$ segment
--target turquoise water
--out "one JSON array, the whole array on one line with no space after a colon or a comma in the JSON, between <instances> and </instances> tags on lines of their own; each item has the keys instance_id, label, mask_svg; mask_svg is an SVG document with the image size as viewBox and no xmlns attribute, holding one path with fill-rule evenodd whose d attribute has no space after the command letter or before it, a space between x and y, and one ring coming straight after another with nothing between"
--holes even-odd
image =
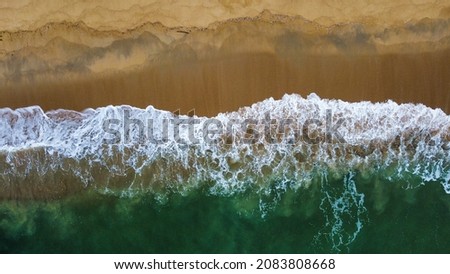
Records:
<instances>
[{"instance_id":1,"label":"turquoise water","mask_svg":"<svg viewBox=\"0 0 450 274\"><path fill-rule=\"evenodd\" d=\"M250 189L243 193L229 196L211 195L207 185L183 195L172 193L163 197L152 194L137 195L133 197L122 197L94 192L86 192L56 201L0 202L0 252L5 253L313 253L317 252L334 253L450 253L450 197L437 182L407 190L408 182L383 182L363 179L357 174L349 181L351 186L346 188L342 180L322 182L305 189L291 190L281 192L273 191L269 194ZM333 212L331 205L341 198L348 201L342 212ZM357 195L348 193L352 186L356 187ZM362 226L358 232L359 221ZM361 198L362 206L358 205ZM339 220L343 221L339 227Z\"/></svg>"}]
</instances>

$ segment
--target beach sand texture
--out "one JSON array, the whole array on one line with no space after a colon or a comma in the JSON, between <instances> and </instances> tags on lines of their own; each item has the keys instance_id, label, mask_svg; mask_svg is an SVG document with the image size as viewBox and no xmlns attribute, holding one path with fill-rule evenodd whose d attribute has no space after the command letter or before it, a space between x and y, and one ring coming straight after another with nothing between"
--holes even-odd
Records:
<instances>
[{"instance_id":1,"label":"beach sand texture","mask_svg":"<svg viewBox=\"0 0 450 274\"><path fill-rule=\"evenodd\" d=\"M125 104L141 107L152 105L159 109L189 111L195 108L196 114L212 116L220 112L233 111L269 97L279 98L286 93L298 93L304 96L314 91L324 98L336 98L348 101L382 101L392 99L400 103L407 102L420 103L450 111L450 1L324 1L207 1L200 2L184 1L95 1L3 1L0 5L0 107L18 107L38 105L47 110L62 108L80 110L90 107Z\"/></svg>"}]
</instances>

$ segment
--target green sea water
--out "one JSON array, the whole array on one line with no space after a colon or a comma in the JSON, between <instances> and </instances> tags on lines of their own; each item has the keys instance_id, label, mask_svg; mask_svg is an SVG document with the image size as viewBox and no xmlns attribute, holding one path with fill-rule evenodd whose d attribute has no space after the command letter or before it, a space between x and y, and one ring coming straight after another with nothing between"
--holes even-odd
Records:
<instances>
[{"instance_id":1,"label":"green sea water","mask_svg":"<svg viewBox=\"0 0 450 274\"><path fill-rule=\"evenodd\" d=\"M387 182L381 181L376 178L364 179L357 174L342 179L317 181L307 188L279 190L275 181L266 192L250 188L243 192L230 195L211 194L209 183L185 193L137 194L128 197L102 193L92 190L79 193L60 200L46 201L0 201L0 252L5 253L318 253L450 253L450 195L446 194L440 184L431 182L413 187L409 181Z\"/></svg>"},{"instance_id":2,"label":"green sea water","mask_svg":"<svg viewBox=\"0 0 450 274\"><path fill-rule=\"evenodd\" d=\"M450 116L440 110L421 105L365 102L354 103L319 98L315 93L305 98L294 94L285 96L280 100L268 99L237 111L210 118L178 115L151 107L140 109L127 106L111 106L79 112L64 110L45 112L38 106L13 110L0 108L0 252L7 253L450 253ZM221 125L223 130L240 124L239 130L222 131L211 141L208 126L212 124ZM312 121L317 129L307 132ZM145 124L151 125L150 130L147 135ZM255 127L245 126L251 120Z\"/></svg>"}]
</instances>

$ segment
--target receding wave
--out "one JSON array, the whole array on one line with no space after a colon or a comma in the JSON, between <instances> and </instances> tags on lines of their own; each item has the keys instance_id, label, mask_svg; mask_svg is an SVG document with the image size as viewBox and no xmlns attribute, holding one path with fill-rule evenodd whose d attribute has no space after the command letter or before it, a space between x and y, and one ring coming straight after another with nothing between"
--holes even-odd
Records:
<instances>
[{"instance_id":1,"label":"receding wave","mask_svg":"<svg viewBox=\"0 0 450 274\"><path fill-rule=\"evenodd\" d=\"M360 190L370 184L375 194L372 202L377 210L383 212L389 191L382 191L385 185L397 184L399 189L417 189L429 183L441 184L445 193L450 194L450 117L441 110L429 108L423 105L361 102L355 103L322 99L313 93L306 98L295 95L285 95L281 100L269 99L234 112L221 114L211 118L175 114L150 107L141 109L125 106L111 106L79 112L64 110L44 112L38 107L0 110L0 198L4 200L44 200L60 198L84 191L119 197L135 197L149 192L163 202L173 193L187 195L200 189L213 196L230 197L252 192L237 204L236 208L249 207L260 212L263 217L279 204L285 203L291 193L311 193L310 200L317 200L316 205L304 200L303 206L321 209L326 223L314 238L318 241L325 236L335 250L352 243L368 219L366 195ZM288 210L304 210L290 206Z\"/></svg>"}]
</instances>

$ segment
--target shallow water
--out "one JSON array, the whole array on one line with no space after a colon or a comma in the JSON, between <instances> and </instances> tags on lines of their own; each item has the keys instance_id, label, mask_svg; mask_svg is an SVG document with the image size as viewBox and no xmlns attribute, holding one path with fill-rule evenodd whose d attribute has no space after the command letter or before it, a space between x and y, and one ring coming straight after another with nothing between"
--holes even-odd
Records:
<instances>
[{"instance_id":1,"label":"shallow water","mask_svg":"<svg viewBox=\"0 0 450 274\"><path fill-rule=\"evenodd\" d=\"M450 117L440 110L412 104L399 105L391 101L379 105L368 102L349 103L338 100L325 100L312 93L308 98L288 94L278 101L269 99L232 113L220 114L214 118L181 116L149 107L144 110L128 106L108 107L77 112L62 110L44 113L39 107L0 110L0 251L8 253L109 253L307 253L311 252L354 253L449 253L450 247ZM242 126L238 130L219 132L213 142L209 138L207 124L213 122L227 128L230 122ZM142 130L146 121L152 122L148 136ZM313 122L316 129L311 131L303 125ZM165 129L166 120L172 121L172 128ZM284 131L272 132L273 125ZM245 126L250 119L254 125L250 128ZM179 120L186 124L178 127Z\"/></svg>"},{"instance_id":2,"label":"shallow water","mask_svg":"<svg viewBox=\"0 0 450 274\"><path fill-rule=\"evenodd\" d=\"M377 182L371 179L364 182L357 174L346 185L341 181L322 182L307 189L289 190L285 192L259 193L250 189L244 193L228 196L210 194L207 186L182 195L174 193L159 197L149 194L127 197L87 192L57 201L26 201L20 202L6 201L0 202L0 252L7 253L312 253L316 252L371 253L450 253L450 197L439 184L431 183L412 189L407 189L408 182ZM335 204L339 200L344 201L341 212ZM357 193L350 194L351 187L356 187Z\"/></svg>"}]
</instances>

